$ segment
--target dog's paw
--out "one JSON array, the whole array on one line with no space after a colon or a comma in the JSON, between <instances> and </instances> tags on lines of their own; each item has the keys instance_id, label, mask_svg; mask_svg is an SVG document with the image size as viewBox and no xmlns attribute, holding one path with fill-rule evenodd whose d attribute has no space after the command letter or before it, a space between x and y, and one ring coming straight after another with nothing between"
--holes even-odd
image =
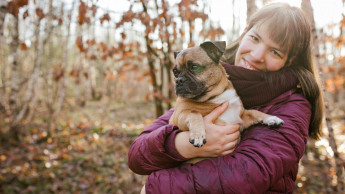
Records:
<instances>
[{"instance_id":1,"label":"dog's paw","mask_svg":"<svg viewBox=\"0 0 345 194\"><path fill-rule=\"evenodd\" d=\"M189 141L192 145L193 144L194 147L202 147L205 143L206 145L205 133L194 133L190 132L190 137Z\"/></svg>"},{"instance_id":2,"label":"dog's paw","mask_svg":"<svg viewBox=\"0 0 345 194\"><path fill-rule=\"evenodd\" d=\"M281 119L275 116L271 116L267 118L263 121L263 123L271 128L277 128L283 125L284 123L285 122Z\"/></svg>"}]
</instances>

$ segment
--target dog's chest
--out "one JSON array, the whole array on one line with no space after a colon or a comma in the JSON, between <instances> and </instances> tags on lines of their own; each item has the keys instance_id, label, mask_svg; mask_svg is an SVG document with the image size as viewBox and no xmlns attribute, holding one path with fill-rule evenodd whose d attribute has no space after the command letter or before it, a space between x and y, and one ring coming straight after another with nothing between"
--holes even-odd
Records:
<instances>
[{"instance_id":1,"label":"dog's chest","mask_svg":"<svg viewBox=\"0 0 345 194\"><path fill-rule=\"evenodd\" d=\"M228 108L227 109L222 115L217 118L220 119L228 124L233 124L242 123L242 120L240 116L242 109L242 105L241 101L234 88L232 88L223 92L222 94L211 100L211 102L218 104L221 104L227 101L229 104Z\"/></svg>"}]
</instances>

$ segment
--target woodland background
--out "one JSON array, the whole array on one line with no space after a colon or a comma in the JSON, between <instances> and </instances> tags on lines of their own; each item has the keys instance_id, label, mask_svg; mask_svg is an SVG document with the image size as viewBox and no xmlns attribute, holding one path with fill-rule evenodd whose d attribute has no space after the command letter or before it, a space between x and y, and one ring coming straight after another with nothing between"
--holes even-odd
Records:
<instances>
[{"instance_id":1,"label":"woodland background","mask_svg":"<svg viewBox=\"0 0 345 194\"><path fill-rule=\"evenodd\" d=\"M1 193L138 193L147 177L134 174L128 169L127 154L129 147L139 133L157 117L171 108L174 98L171 70L173 62L173 51L182 49L207 40L225 40L229 42L240 35L239 17L235 8L239 1L231 0L232 4L226 17L233 17L232 31L226 33L217 22L211 20L208 16L210 1L202 0L128 0L130 8L123 12L113 11L109 8L100 7L98 0L0 0L0 189ZM313 29L314 36L315 58L320 69L327 105L323 137L318 141L310 140L300 166L295 189L295 193L340 193L344 191L345 129L345 104L344 100L345 88L345 15L341 21ZM249 16L257 9L268 2L267 0L246 0L247 6L240 9ZM313 23L314 18L310 0L301 0L301 6ZM341 3L345 11L345 0Z\"/></svg>"}]
</instances>

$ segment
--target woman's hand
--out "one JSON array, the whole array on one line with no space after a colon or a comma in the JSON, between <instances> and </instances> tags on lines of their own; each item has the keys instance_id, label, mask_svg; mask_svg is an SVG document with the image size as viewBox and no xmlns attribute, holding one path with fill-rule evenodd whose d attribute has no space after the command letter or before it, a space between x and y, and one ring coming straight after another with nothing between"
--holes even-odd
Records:
<instances>
[{"instance_id":1,"label":"woman's hand","mask_svg":"<svg viewBox=\"0 0 345 194\"><path fill-rule=\"evenodd\" d=\"M235 124L222 126L214 124L215 120L228 108L228 103L225 103L220 106L204 117L204 123L206 131L206 139L207 143L203 146L199 148L194 147L193 145L189 143L189 131L184 131L177 134L175 140L175 146L178 152L184 157L188 159L198 157L214 157L223 156L233 152L237 143L238 139L240 135L239 128L239 124Z\"/></svg>"}]
</instances>

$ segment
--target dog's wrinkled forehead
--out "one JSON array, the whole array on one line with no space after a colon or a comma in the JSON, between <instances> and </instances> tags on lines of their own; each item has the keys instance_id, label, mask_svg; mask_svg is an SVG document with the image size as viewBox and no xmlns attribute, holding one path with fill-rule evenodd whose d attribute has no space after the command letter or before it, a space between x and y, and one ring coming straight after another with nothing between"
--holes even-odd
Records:
<instances>
[{"instance_id":1,"label":"dog's wrinkled forehead","mask_svg":"<svg viewBox=\"0 0 345 194\"><path fill-rule=\"evenodd\" d=\"M213 63L218 64L220 59L224 52L226 45L225 41L208 41L204 42L198 46L186 49L180 52L176 52L174 53L176 61L176 66L181 66L189 62L191 62L203 65L210 63Z\"/></svg>"},{"instance_id":2,"label":"dog's wrinkled forehead","mask_svg":"<svg viewBox=\"0 0 345 194\"><path fill-rule=\"evenodd\" d=\"M212 63L212 59L209 57L205 51L205 50L198 46L199 47L194 47L185 49L178 53L175 60L176 61L176 65L179 67L186 65L189 61L190 62L201 64L207 64Z\"/></svg>"}]
</instances>

